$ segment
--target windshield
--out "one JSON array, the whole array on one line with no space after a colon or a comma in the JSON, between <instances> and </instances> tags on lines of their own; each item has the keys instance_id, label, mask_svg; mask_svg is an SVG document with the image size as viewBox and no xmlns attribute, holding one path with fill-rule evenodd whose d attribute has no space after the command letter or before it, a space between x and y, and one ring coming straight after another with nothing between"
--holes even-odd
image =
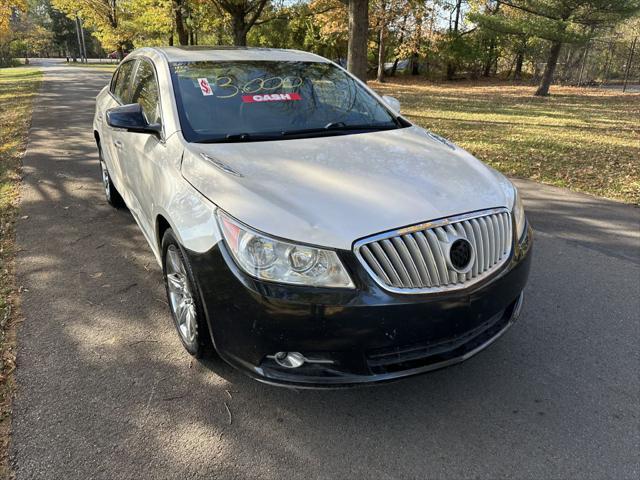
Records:
<instances>
[{"instance_id":1,"label":"windshield","mask_svg":"<svg viewBox=\"0 0 640 480\"><path fill-rule=\"evenodd\" d=\"M329 63L303 62L240 61L226 62L178 62L170 65L183 134L188 142L250 141L352 133L397 128L404 125L398 120L376 99L342 70Z\"/></svg>"}]
</instances>

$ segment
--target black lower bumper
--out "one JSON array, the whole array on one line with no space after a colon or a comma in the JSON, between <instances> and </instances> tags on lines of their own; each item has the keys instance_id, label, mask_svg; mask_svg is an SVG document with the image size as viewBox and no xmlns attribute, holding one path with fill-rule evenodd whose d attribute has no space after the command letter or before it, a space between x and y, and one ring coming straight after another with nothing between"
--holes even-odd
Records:
<instances>
[{"instance_id":1,"label":"black lower bumper","mask_svg":"<svg viewBox=\"0 0 640 480\"><path fill-rule=\"evenodd\" d=\"M393 380L458 363L474 355L497 339L517 319L522 303L522 293L528 276L531 258L532 235L529 228L526 235L515 247L508 262L492 277L465 290L434 294L396 294L385 291L372 280L351 252L338 252L357 286L355 290L325 289L274 284L257 280L239 270L222 242L205 254L188 253L193 267L214 346L224 360L259 380L274 384L320 388L352 385ZM282 367L271 357L278 352L299 352L311 361L296 369Z\"/></svg>"}]
</instances>

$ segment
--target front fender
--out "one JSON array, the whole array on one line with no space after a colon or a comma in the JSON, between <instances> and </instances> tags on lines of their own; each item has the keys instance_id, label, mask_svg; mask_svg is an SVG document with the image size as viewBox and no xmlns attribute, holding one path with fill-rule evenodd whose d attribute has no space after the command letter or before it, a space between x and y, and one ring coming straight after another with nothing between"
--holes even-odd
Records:
<instances>
[{"instance_id":1,"label":"front fender","mask_svg":"<svg viewBox=\"0 0 640 480\"><path fill-rule=\"evenodd\" d=\"M182 246L194 252L203 253L208 251L221 240L222 236L217 223L215 213L216 206L208 200L185 180L181 178L176 187L164 205L158 205L154 214L155 220L155 225L157 256L161 258L160 254L162 218L164 218L176 235Z\"/></svg>"}]
</instances>

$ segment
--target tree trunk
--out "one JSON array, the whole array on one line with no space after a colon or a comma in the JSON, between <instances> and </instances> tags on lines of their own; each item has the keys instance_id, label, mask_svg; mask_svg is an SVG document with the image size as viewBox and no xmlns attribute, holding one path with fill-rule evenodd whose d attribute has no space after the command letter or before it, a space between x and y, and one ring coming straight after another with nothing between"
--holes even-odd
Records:
<instances>
[{"instance_id":1,"label":"tree trunk","mask_svg":"<svg viewBox=\"0 0 640 480\"><path fill-rule=\"evenodd\" d=\"M452 27L450 23L449 31L457 38L459 29L459 25L461 10L461 6L462 0L456 0L455 11L455 19ZM454 79L457 67L451 60L447 64L446 76L447 80L452 80Z\"/></svg>"},{"instance_id":2,"label":"tree trunk","mask_svg":"<svg viewBox=\"0 0 640 480\"><path fill-rule=\"evenodd\" d=\"M522 70L524 59L524 52L520 50L517 54L515 66L514 79L514 81L521 81L522 77Z\"/></svg>"},{"instance_id":3,"label":"tree trunk","mask_svg":"<svg viewBox=\"0 0 640 480\"><path fill-rule=\"evenodd\" d=\"M176 32L178 37L178 41L180 45L188 45L189 40L188 31L186 30L183 15L183 4L182 0L174 1L174 12Z\"/></svg>"},{"instance_id":4,"label":"tree trunk","mask_svg":"<svg viewBox=\"0 0 640 480\"><path fill-rule=\"evenodd\" d=\"M540 86L535 93L535 96L545 96L549 95L549 88L553 81L554 73L556 68L559 55L562 45L562 41L554 41L551 47Z\"/></svg>"},{"instance_id":5,"label":"tree trunk","mask_svg":"<svg viewBox=\"0 0 640 480\"><path fill-rule=\"evenodd\" d=\"M347 68L350 72L366 83L367 75L367 51L368 29L368 0L349 0L348 10L349 20L349 40L348 45Z\"/></svg>"},{"instance_id":6,"label":"tree trunk","mask_svg":"<svg viewBox=\"0 0 640 480\"><path fill-rule=\"evenodd\" d=\"M244 14L238 14L233 15L232 19L232 23L234 43L235 46L247 46L247 30L245 22Z\"/></svg>"},{"instance_id":7,"label":"tree trunk","mask_svg":"<svg viewBox=\"0 0 640 480\"><path fill-rule=\"evenodd\" d=\"M405 34L405 30L407 18L407 15L404 15L401 30L400 28L400 33L399 44L402 44L404 40ZM399 57L396 57L393 63L389 76L395 76L397 69L399 61Z\"/></svg>"},{"instance_id":8,"label":"tree trunk","mask_svg":"<svg viewBox=\"0 0 640 480\"><path fill-rule=\"evenodd\" d=\"M607 84L610 71L612 57L613 57L614 42L613 39L610 43L607 57L607 61L604 69L603 80L602 84Z\"/></svg>"},{"instance_id":9,"label":"tree trunk","mask_svg":"<svg viewBox=\"0 0 640 480\"><path fill-rule=\"evenodd\" d=\"M419 75L419 56L417 52L412 53L411 62L411 75L415 76Z\"/></svg>"},{"instance_id":10,"label":"tree trunk","mask_svg":"<svg viewBox=\"0 0 640 480\"><path fill-rule=\"evenodd\" d=\"M411 75L415 76L419 75L419 67L420 53L422 34L423 15L419 15L416 19L415 32L415 37L414 50L411 56Z\"/></svg>"},{"instance_id":11,"label":"tree trunk","mask_svg":"<svg viewBox=\"0 0 640 480\"><path fill-rule=\"evenodd\" d=\"M456 66L451 62L447 63L446 78L448 80L454 80L456 71Z\"/></svg>"},{"instance_id":12,"label":"tree trunk","mask_svg":"<svg viewBox=\"0 0 640 480\"><path fill-rule=\"evenodd\" d=\"M490 42L487 59L486 59L483 72L483 77L489 77L491 73L491 68L493 64L495 47L496 47L496 43L493 37Z\"/></svg>"},{"instance_id":13,"label":"tree trunk","mask_svg":"<svg viewBox=\"0 0 640 480\"><path fill-rule=\"evenodd\" d=\"M456 13L453 30L457 35L459 28L459 23L460 19L461 7L462 0L456 0L456 4L455 9L456 9Z\"/></svg>"},{"instance_id":14,"label":"tree trunk","mask_svg":"<svg viewBox=\"0 0 640 480\"><path fill-rule=\"evenodd\" d=\"M397 56L394 61L393 65L389 74L389 76L393 76L392 77L396 74L397 68L399 62L399 58Z\"/></svg>"},{"instance_id":15,"label":"tree trunk","mask_svg":"<svg viewBox=\"0 0 640 480\"><path fill-rule=\"evenodd\" d=\"M377 81L384 82L385 72L384 73L385 51L384 37L385 21L386 21L384 13L385 11L385 6L383 2L382 7L383 14L380 23L379 36L378 59Z\"/></svg>"}]
</instances>

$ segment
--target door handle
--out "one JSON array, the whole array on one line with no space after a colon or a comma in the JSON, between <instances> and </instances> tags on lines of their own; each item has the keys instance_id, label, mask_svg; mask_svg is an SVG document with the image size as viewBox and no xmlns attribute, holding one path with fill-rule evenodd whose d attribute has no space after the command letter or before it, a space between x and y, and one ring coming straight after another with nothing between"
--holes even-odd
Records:
<instances>
[{"instance_id":1,"label":"door handle","mask_svg":"<svg viewBox=\"0 0 640 480\"><path fill-rule=\"evenodd\" d=\"M116 148L121 149L123 147L123 143L119 140L115 140L113 143Z\"/></svg>"}]
</instances>

